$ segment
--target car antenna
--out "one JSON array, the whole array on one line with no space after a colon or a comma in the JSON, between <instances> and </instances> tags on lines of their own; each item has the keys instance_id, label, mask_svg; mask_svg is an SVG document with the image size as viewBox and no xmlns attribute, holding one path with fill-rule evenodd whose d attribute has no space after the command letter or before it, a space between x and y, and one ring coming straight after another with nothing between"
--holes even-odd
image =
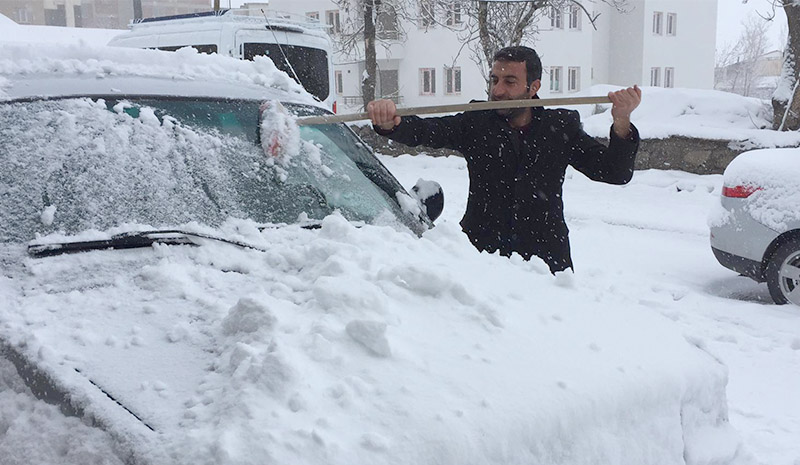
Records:
<instances>
[{"instance_id":1,"label":"car antenna","mask_svg":"<svg viewBox=\"0 0 800 465\"><path fill-rule=\"evenodd\" d=\"M294 69L283 49L276 35L274 30L271 25L263 8L260 9L265 19L266 24L268 29L270 29L281 54L284 60L288 66L293 75L295 79L301 86L305 87L297 74Z\"/></svg>"}]
</instances>

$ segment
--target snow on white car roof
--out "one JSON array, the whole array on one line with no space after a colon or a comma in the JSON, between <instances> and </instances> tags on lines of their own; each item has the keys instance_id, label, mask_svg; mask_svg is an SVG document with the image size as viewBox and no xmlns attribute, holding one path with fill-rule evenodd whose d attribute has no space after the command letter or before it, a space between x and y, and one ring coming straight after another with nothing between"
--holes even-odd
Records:
<instances>
[{"instance_id":1,"label":"snow on white car roof","mask_svg":"<svg viewBox=\"0 0 800 465\"><path fill-rule=\"evenodd\" d=\"M70 95L106 95L140 93L149 95L201 96L227 98L271 98L324 107L286 74L276 68L272 61L265 57L257 57L253 62L216 55L203 55L188 47L174 52L78 45L59 46L36 44L4 44L0 49L0 100L35 97L48 97Z\"/></svg>"},{"instance_id":2,"label":"snow on white car roof","mask_svg":"<svg viewBox=\"0 0 800 465\"><path fill-rule=\"evenodd\" d=\"M725 184L729 186L749 185L760 189L749 196L744 208L759 222L776 231L781 232L800 227L800 159L800 148L786 148L782 149L762 149L745 152L736 157L727 167L724 174Z\"/></svg>"}]
</instances>

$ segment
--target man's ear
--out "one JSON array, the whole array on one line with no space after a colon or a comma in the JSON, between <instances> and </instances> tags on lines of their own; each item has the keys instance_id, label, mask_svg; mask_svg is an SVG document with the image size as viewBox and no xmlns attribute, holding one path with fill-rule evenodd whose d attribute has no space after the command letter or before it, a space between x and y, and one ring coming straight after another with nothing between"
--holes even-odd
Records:
<instances>
[{"instance_id":1,"label":"man's ear","mask_svg":"<svg viewBox=\"0 0 800 465\"><path fill-rule=\"evenodd\" d=\"M541 81L542 80L538 79L532 82L529 89L529 97L532 98L537 93L541 86Z\"/></svg>"}]
</instances>

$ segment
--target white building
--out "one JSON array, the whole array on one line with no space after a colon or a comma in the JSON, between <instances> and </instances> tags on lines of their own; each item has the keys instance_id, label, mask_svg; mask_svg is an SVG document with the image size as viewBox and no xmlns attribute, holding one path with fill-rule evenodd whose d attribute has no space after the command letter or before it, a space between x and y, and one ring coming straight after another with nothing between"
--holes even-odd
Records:
<instances>
[{"instance_id":1,"label":"white building","mask_svg":"<svg viewBox=\"0 0 800 465\"><path fill-rule=\"evenodd\" d=\"M583 3L596 19L594 29L583 11L575 6L564 11L542 11L537 21L539 31L533 43L525 44L539 51L544 69L540 97L576 94L595 84L630 85L712 89L714 85L714 64L717 6L717 0L628 0L628 13L621 14L604 3L587 1ZM421 7L416 20L403 22L404 41L391 41L389 47L377 46L379 74L377 95L395 98L402 107L457 103L486 98L486 85L481 72L454 31L432 23ZM353 56L339 55L334 59L340 111L354 111L361 107L360 82L364 69L363 48ZM330 25L334 40L347 19L332 0L270 0L269 9L304 15ZM455 8L443 7L433 12L439 23L457 25L468 20ZM384 26L384 37L393 37L393 30Z\"/></svg>"}]
</instances>

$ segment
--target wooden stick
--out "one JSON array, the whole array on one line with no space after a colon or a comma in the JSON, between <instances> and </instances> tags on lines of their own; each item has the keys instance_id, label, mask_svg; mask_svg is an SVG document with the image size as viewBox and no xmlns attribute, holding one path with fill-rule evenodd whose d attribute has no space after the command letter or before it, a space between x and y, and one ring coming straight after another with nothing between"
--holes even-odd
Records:
<instances>
[{"instance_id":1,"label":"wooden stick","mask_svg":"<svg viewBox=\"0 0 800 465\"><path fill-rule=\"evenodd\" d=\"M441 105L421 107L397 108L397 116L403 116L471 111L548 106L559 106L589 104L604 104L611 103L609 98L605 96L595 97L573 97L538 99L512 100L489 101L460 104ZM311 125L341 123L370 119L367 112L351 114L315 116L296 118L297 125Z\"/></svg>"}]
</instances>

